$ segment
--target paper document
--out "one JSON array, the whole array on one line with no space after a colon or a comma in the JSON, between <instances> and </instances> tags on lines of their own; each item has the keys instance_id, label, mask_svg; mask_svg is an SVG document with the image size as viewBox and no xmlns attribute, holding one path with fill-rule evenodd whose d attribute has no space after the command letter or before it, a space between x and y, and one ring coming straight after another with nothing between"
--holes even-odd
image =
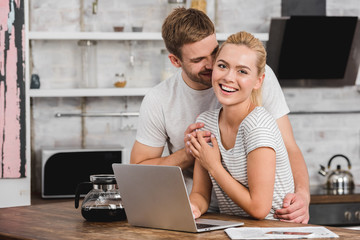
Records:
<instances>
[{"instance_id":1,"label":"paper document","mask_svg":"<svg viewBox=\"0 0 360 240\"><path fill-rule=\"evenodd\" d=\"M331 231L324 227L291 227L287 228L269 227L242 227L240 228L229 228L225 230L227 234L232 240L251 239L297 239L318 238L338 238L339 236Z\"/></svg>"}]
</instances>

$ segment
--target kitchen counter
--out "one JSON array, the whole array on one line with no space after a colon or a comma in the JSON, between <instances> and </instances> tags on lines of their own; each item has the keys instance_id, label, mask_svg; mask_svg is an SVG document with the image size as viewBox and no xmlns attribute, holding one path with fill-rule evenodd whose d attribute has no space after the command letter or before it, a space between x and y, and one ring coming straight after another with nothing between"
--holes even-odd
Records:
<instances>
[{"instance_id":1,"label":"kitchen counter","mask_svg":"<svg viewBox=\"0 0 360 240\"><path fill-rule=\"evenodd\" d=\"M83 219L79 209L74 209L74 202L71 200L52 203L50 202L30 206L7 208L0 209L0 239L88 239L128 239L126 240L139 239L229 239L224 230L220 230L202 233L189 233L147 228L135 227L129 225L126 221L112 222L89 222ZM246 227L296 227L305 225L278 221L264 220L260 221L218 214L206 214L207 218L237 221L243 221ZM341 239L359 239L360 231L331 227L326 227L339 235Z\"/></svg>"}]
</instances>

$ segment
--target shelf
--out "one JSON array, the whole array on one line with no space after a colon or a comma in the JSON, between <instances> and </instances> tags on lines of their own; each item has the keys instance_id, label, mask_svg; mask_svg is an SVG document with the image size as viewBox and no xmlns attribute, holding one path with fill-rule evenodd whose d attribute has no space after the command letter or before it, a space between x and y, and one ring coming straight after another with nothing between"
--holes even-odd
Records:
<instances>
[{"instance_id":1,"label":"shelf","mask_svg":"<svg viewBox=\"0 0 360 240\"><path fill-rule=\"evenodd\" d=\"M162 40L161 34L157 32L29 32L29 36L28 36L30 40L79 40L83 39L90 40Z\"/></svg>"},{"instance_id":2,"label":"shelf","mask_svg":"<svg viewBox=\"0 0 360 240\"><path fill-rule=\"evenodd\" d=\"M162 41L161 32L34 32L30 31L28 34L28 40L80 40L84 39L89 40L149 40ZM29 89L29 97L90 97L113 96L144 96L150 88L90 88L88 89ZM254 33L254 36L258 38L262 41L268 41L268 33ZM231 33L216 33L218 41L225 41L230 34Z\"/></svg>"},{"instance_id":3,"label":"shelf","mask_svg":"<svg viewBox=\"0 0 360 240\"><path fill-rule=\"evenodd\" d=\"M144 96L148 92L150 88L91 88L87 89L32 89L29 90L29 96L32 97L102 97L125 96Z\"/></svg>"},{"instance_id":4,"label":"shelf","mask_svg":"<svg viewBox=\"0 0 360 240\"><path fill-rule=\"evenodd\" d=\"M253 35L261 41L268 41L269 37L268 38L268 33L252 33ZM234 33L216 33L217 39L219 41L225 41L227 38L228 37L232 34Z\"/></svg>"},{"instance_id":5,"label":"shelf","mask_svg":"<svg viewBox=\"0 0 360 240\"><path fill-rule=\"evenodd\" d=\"M83 39L90 40L152 40L161 41L163 40L160 32L29 32L27 37L31 40L79 40ZM254 33L254 36L258 38L262 41L268 41L268 33ZM232 33L216 33L218 41L225 41L226 39Z\"/></svg>"}]
</instances>

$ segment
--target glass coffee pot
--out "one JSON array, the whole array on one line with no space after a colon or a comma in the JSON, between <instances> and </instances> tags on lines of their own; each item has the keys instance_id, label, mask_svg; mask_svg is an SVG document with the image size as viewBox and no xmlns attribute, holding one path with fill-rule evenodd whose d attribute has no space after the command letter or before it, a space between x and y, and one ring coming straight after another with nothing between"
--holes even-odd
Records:
<instances>
[{"instance_id":1,"label":"glass coffee pot","mask_svg":"<svg viewBox=\"0 0 360 240\"><path fill-rule=\"evenodd\" d=\"M88 187L92 185L93 189L85 196L81 207L81 211L82 215L86 220L91 221L115 221L126 220L126 216L125 211L122 205L121 197L117 188L116 181L114 175L101 174L103 175L90 175L90 182L83 182L78 185L76 190L75 199L75 208L79 208L79 201L80 193L83 188Z\"/></svg>"}]
</instances>

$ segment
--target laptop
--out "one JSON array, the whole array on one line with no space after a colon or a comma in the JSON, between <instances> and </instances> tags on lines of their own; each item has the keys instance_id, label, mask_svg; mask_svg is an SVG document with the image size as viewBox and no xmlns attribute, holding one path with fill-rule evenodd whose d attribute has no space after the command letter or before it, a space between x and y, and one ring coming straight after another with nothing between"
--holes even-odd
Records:
<instances>
[{"instance_id":1,"label":"laptop","mask_svg":"<svg viewBox=\"0 0 360 240\"><path fill-rule=\"evenodd\" d=\"M245 223L200 218L195 220L193 216L181 168L174 166L164 166L142 165L113 163L112 165L129 224L135 226L172 230L190 232L202 232L227 228L232 227L241 226Z\"/></svg>"}]
</instances>

